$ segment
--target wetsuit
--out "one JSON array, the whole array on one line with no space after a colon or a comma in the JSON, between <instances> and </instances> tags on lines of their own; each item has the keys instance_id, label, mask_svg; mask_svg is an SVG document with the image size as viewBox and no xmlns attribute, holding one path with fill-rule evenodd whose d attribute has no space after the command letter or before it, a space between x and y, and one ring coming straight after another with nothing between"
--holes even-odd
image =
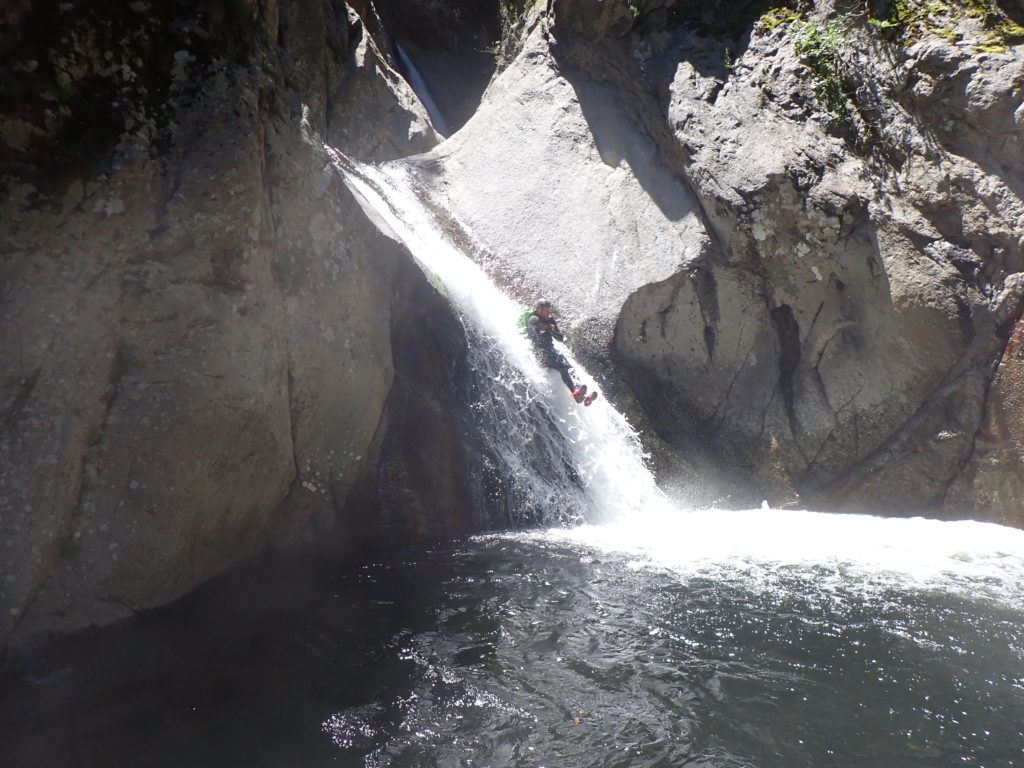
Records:
<instances>
[{"instance_id":1,"label":"wetsuit","mask_svg":"<svg viewBox=\"0 0 1024 768\"><path fill-rule=\"evenodd\" d=\"M572 377L570 365L561 354L556 351L553 346L553 339L562 341L563 337L552 317L546 322L534 312L530 317L527 323L527 332L537 351L541 363L558 371L563 381L572 392L577 386Z\"/></svg>"}]
</instances>

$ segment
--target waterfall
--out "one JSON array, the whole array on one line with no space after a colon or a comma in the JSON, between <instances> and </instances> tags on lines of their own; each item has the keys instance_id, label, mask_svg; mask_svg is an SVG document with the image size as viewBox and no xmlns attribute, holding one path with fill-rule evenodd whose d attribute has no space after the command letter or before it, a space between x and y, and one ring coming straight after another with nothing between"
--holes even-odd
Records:
<instances>
[{"instance_id":1,"label":"waterfall","mask_svg":"<svg viewBox=\"0 0 1024 768\"><path fill-rule=\"evenodd\" d=\"M536 522L552 525L583 522L604 522L670 506L648 470L638 437L623 416L601 397L589 408L575 404L556 373L539 365L530 343L516 326L522 306L500 290L477 264L443 232L437 220L416 194L408 170L397 163L377 168L357 165L330 148L328 153L367 214L389 236L405 244L418 263L445 294L462 319L471 345L470 362L477 378L477 408L487 436L488 449L500 465L496 469L519 512L517 522ZM575 368L579 379L593 390L597 384L562 344L558 349Z\"/></svg>"},{"instance_id":2,"label":"waterfall","mask_svg":"<svg viewBox=\"0 0 1024 768\"><path fill-rule=\"evenodd\" d=\"M432 97L424 79L402 47L395 41L395 48L399 58L408 76L410 85L425 107L437 132L444 137L448 137L450 133L447 123L439 106Z\"/></svg>"},{"instance_id":3,"label":"waterfall","mask_svg":"<svg viewBox=\"0 0 1024 768\"><path fill-rule=\"evenodd\" d=\"M515 328L520 306L496 287L482 269L443 232L436 215L426 208L416 192L410 171L398 163L376 168L354 165L338 153L329 152L366 212L387 234L405 244L459 312L472 343L471 362L481 381L478 410L504 477L515 479L514 503L526 512L524 521L554 526L580 522L584 525L525 534L551 541L570 541L607 552L623 552L658 567L727 579L729 574L769 574L778 567L837 568L839 582L852 573L880 585L904 579L917 583L968 584L973 591L993 572L993 562L1013 580L1024 577L1024 536L992 525L913 520L767 509L735 511L699 510L683 514L663 496L646 466L638 437L621 414L602 398L587 409L573 403L555 373L539 366L526 339ZM589 388L596 384L565 347L560 347Z\"/></svg>"}]
</instances>

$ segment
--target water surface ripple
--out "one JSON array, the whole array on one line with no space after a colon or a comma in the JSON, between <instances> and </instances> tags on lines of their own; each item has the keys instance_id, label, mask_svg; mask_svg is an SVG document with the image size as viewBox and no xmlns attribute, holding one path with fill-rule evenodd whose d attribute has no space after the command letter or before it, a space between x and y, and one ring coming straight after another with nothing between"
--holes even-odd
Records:
<instances>
[{"instance_id":1,"label":"water surface ripple","mask_svg":"<svg viewBox=\"0 0 1024 768\"><path fill-rule=\"evenodd\" d=\"M622 543L595 550L593 532L575 530L479 539L457 554L460 570L442 585L437 628L397 638L395 655L409 666L410 687L383 718L342 710L324 724L335 739L364 726L376 736L366 751L365 765L666 766L1024 766L1023 585L995 574L974 584L950 563L945 576L924 578L922 558L904 572L858 568L826 559L769 568L741 570L724 580L719 568L678 570L619 551Z\"/></svg>"},{"instance_id":2,"label":"water surface ripple","mask_svg":"<svg viewBox=\"0 0 1024 768\"><path fill-rule=\"evenodd\" d=\"M691 516L691 535L632 536L626 527L592 526L480 537L325 576L306 562L245 571L125 630L97 632L48 659L24 659L0 687L0 763L15 766L513 766L554 768L668 766L791 768L801 766L916 767L1024 765L1024 596L1022 533L992 526L756 511ZM709 537L710 522L758 541L756 521L775 519L776 544L728 546ZM836 541L798 547L784 535L798 529L820 535L826 526Z\"/></svg>"}]
</instances>

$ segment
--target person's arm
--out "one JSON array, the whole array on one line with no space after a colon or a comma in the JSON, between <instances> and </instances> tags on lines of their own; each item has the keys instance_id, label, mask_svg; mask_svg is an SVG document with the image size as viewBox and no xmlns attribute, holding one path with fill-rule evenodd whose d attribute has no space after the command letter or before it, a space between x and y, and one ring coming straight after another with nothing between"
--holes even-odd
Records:
<instances>
[{"instance_id":1,"label":"person's arm","mask_svg":"<svg viewBox=\"0 0 1024 768\"><path fill-rule=\"evenodd\" d=\"M553 317L549 318L550 326L549 330L552 336L560 342L564 341L564 338L557 325L557 323Z\"/></svg>"},{"instance_id":2,"label":"person's arm","mask_svg":"<svg viewBox=\"0 0 1024 768\"><path fill-rule=\"evenodd\" d=\"M542 342L541 339L541 331L542 333L540 318L536 315L531 315L527 323L527 333L532 342L536 345L540 346Z\"/></svg>"}]
</instances>

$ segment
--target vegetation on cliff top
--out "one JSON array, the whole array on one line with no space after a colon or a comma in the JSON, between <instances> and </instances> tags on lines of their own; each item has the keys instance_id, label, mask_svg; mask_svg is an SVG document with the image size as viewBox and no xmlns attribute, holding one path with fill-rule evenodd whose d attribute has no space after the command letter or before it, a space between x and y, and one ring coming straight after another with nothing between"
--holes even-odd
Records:
<instances>
[{"instance_id":1,"label":"vegetation on cliff top","mask_svg":"<svg viewBox=\"0 0 1024 768\"><path fill-rule=\"evenodd\" d=\"M866 24L892 43L908 46L929 35L937 36L982 53L1005 51L1009 44L1024 39L1024 29L998 6L996 0L858 0L845 11L825 21L812 17L809 4L780 5L767 9L756 22L762 29L768 31L783 27L793 36L794 49L813 74L814 91L821 104L831 116L830 126L850 135L856 133L854 89L843 53L850 43L850 30L857 24Z\"/></svg>"},{"instance_id":2,"label":"vegetation on cliff top","mask_svg":"<svg viewBox=\"0 0 1024 768\"><path fill-rule=\"evenodd\" d=\"M1024 41L1024 28L1002 8L997 0L856 0L837 18L850 20L866 18L869 24L893 42L909 45L928 35L938 36L950 41L970 45L978 52L1004 51L1011 43ZM764 29L772 30L784 24L807 23L811 5L804 2L777 5L766 10L757 21Z\"/></svg>"},{"instance_id":3,"label":"vegetation on cliff top","mask_svg":"<svg viewBox=\"0 0 1024 768\"><path fill-rule=\"evenodd\" d=\"M825 106L835 117L833 121L844 126L851 123L851 113L849 107L850 95L842 70L842 60L840 52L845 40L845 20L834 19L823 25L807 20L797 20L792 23L795 31L794 48L814 72L815 79L815 93Z\"/></svg>"},{"instance_id":4,"label":"vegetation on cliff top","mask_svg":"<svg viewBox=\"0 0 1024 768\"><path fill-rule=\"evenodd\" d=\"M905 43L912 43L927 35L935 35L951 41L971 44L978 52L1004 51L1010 43L1024 39L1024 28L1010 17L994 0L892 0L882 18L871 18L870 22L882 31L895 33L895 39ZM975 21L974 29L964 29L964 21Z\"/></svg>"}]
</instances>

